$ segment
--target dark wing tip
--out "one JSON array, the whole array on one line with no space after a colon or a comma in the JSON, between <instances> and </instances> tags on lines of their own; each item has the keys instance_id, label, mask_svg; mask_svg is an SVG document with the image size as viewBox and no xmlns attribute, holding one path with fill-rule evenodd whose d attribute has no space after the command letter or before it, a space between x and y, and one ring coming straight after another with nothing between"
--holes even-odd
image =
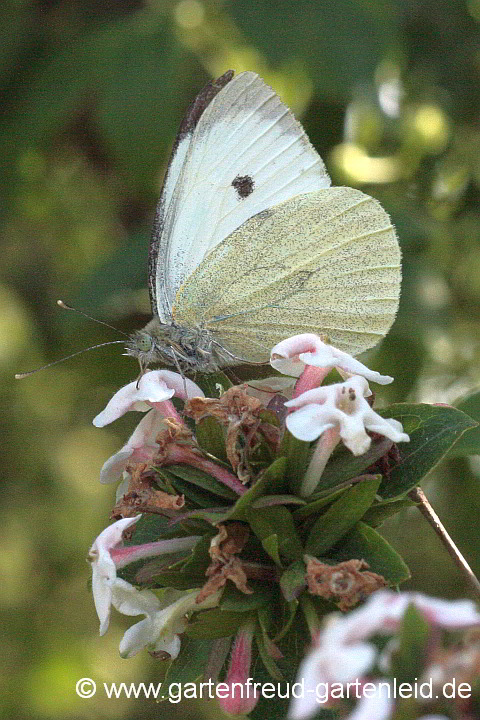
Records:
<instances>
[{"instance_id":1,"label":"dark wing tip","mask_svg":"<svg viewBox=\"0 0 480 720\"><path fill-rule=\"evenodd\" d=\"M205 110L217 94L231 81L234 76L234 70L229 70L217 79L207 83L204 87L198 94L187 110L185 115L180 125L173 149L174 151L186 134L192 133L198 123L201 116Z\"/></svg>"}]
</instances>

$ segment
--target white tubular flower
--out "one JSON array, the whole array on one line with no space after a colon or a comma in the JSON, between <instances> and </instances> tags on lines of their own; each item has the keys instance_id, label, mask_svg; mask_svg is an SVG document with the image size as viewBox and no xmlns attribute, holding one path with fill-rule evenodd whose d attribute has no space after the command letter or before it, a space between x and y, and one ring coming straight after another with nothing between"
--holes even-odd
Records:
<instances>
[{"instance_id":1,"label":"white tubular flower","mask_svg":"<svg viewBox=\"0 0 480 720\"><path fill-rule=\"evenodd\" d=\"M360 375L368 380L381 384L390 384L394 379L371 370L347 353L325 343L315 334L306 333L293 336L275 345L271 352L270 365L281 373L299 377L307 365L325 369L325 376L333 367L350 375Z\"/></svg>"},{"instance_id":2,"label":"white tubular flower","mask_svg":"<svg viewBox=\"0 0 480 720\"><path fill-rule=\"evenodd\" d=\"M360 632L362 638L376 633L386 634L395 632L401 623L407 607L412 603L422 613L426 620L434 626L452 630L465 628L480 624L480 614L477 610L475 604L469 600L460 600L450 601L432 597L416 592L403 592L399 593L389 590L379 590L373 594L361 608L350 613L346 618L345 630L348 635L358 637Z\"/></svg>"},{"instance_id":3,"label":"white tubular flower","mask_svg":"<svg viewBox=\"0 0 480 720\"><path fill-rule=\"evenodd\" d=\"M344 684L358 680L363 685L374 665L378 665L379 651L373 643L368 642L371 637L378 634L387 635L395 633L400 627L408 606L413 603L432 626L448 629L465 628L480 625L480 614L472 601L466 600L449 601L431 597L415 592L398 593L390 590L379 590L371 595L363 606L344 615L334 614L328 618L325 625L314 641L312 648L301 663L296 681L304 682L303 693L292 700L289 711L289 719L302 720L316 713L319 707L316 701L318 686L329 688L334 684ZM371 695L362 697L346 720L387 720L394 711L395 699L389 691L389 680L375 678L376 691ZM426 715L421 720L447 720L442 716ZM327 696L326 707L332 704Z\"/></svg>"},{"instance_id":4,"label":"white tubular flower","mask_svg":"<svg viewBox=\"0 0 480 720\"><path fill-rule=\"evenodd\" d=\"M373 694L362 695L353 711L348 716L345 720L372 720L373 717L376 720L388 720L392 715L394 711L395 703L393 696L393 690L387 682L383 682L380 684L376 683Z\"/></svg>"},{"instance_id":5,"label":"white tubular flower","mask_svg":"<svg viewBox=\"0 0 480 720\"><path fill-rule=\"evenodd\" d=\"M335 683L347 683L362 677L374 664L377 652L373 644L355 640L350 642L344 631L343 618L334 614L329 620L315 642L313 647L301 663L297 676L297 680L304 683L303 692L292 700L289 711L289 717L293 720L301 720L308 717L318 711L319 705L317 701L317 687L322 686L328 688Z\"/></svg>"},{"instance_id":6,"label":"white tubular flower","mask_svg":"<svg viewBox=\"0 0 480 720\"><path fill-rule=\"evenodd\" d=\"M111 556L110 551L122 545L122 535L124 530L138 521L141 516L131 518L121 519L103 530L93 543L89 553L89 557L92 567L92 588L95 606L100 622L100 635L104 635L108 628L112 601L112 590L113 584L117 579L116 566Z\"/></svg>"},{"instance_id":7,"label":"white tubular flower","mask_svg":"<svg viewBox=\"0 0 480 720\"><path fill-rule=\"evenodd\" d=\"M403 432L402 424L393 419L384 419L373 410L364 398L372 395L367 382L363 377L355 376L342 383L312 389L285 403L287 407L296 409L286 419L287 428L296 438L306 441L315 440L327 430L338 427L339 436L354 455L361 455L367 451L371 443L371 438L367 435L366 430L383 435L395 442L408 442L410 437Z\"/></svg>"},{"instance_id":8,"label":"white tubular flower","mask_svg":"<svg viewBox=\"0 0 480 720\"><path fill-rule=\"evenodd\" d=\"M90 550L89 557L92 567L92 588L95 606L100 622L100 635L104 635L108 628L112 604L121 613L127 615L152 614L161 607L157 595L147 590L139 591L129 583L117 577L117 569L137 560L167 554L191 550L201 536L194 536L165 540L139 545L123 547L122 532L139 520L141 515L132 518L122 519L107 527L95 540Z\"/></svg>"},{"instance_id":9,"label":"white tubular flower","mask_svg":"<svg viewBox=\"0 0 480 720\"><path fill-rule=\"evenodd\" d=\"M117 419L130 410L146 411L153 407L161 411L166 409L162 406L175 395L185 400L194 397L204 397L202 390L192 381L175 372L166 370L148 371L137 381L133 381L116 392L103 411L94 418L93 423L96 427L102 427ZM170 415L170 402L166 410L163 415Z\"/></svg>"},{"instance_id":10,"label":"white tubular flower","mask_svg":"<svg viewBox=\"0 0 480 720\"><path fill-rule=\"evenodd\" d=\"M180 650L181 642L179 635L186 629L187 624L186 613L214 607L218 604L221 594L220 590L201 603L196 603L196 596L201 589L197 588L186 593L174 590L165 591L161 602L157 597L158 606L149 612L145 612L146 618L130 627L125 633L120 643L120 653L122 657L127 658L131 657L146 647L155 652L163 651L168 653L172 659L176 658Z\"/></svg>"},{"instance_id":11,"label":"white tubular flower","mask_svg":"<svg viewBox=\"0 0 480 720\"><path fill-rule=\"evenodd\" d=\"M158 409L151 409L142 419L125 445L105 462L100 473L100 482L106 484L122 480L124 472L129 464L141 462L148 462L152 460L156 453L159 447L156 441L158 434L165 425L164 420L165 416Z\"/></svg>"}]
</instances>

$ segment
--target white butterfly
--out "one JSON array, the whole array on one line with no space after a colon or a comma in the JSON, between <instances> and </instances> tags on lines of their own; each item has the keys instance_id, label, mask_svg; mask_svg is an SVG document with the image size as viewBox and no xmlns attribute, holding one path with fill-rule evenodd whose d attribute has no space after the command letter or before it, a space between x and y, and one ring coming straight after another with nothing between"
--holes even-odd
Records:
<instances>
[{"instance_id":1,"label":"white butterfly","mask_svg":"<svg viewBox=\"0 0 480 720\"><path fill-rule=\"evenodd\" d=\"M144 329L133 334L126 351L139 359L142 368L155 361L175 365L177 369L211 371L228 364L267 361L272 346L289 335L312 331L341 349L356 355L377 343L390 328L398 307L401 277L400 252L390 218L377 201L357 190L344 187L332 187L325 166L291 112L256 73L229 71L201 91L185 115L175 142L155 218L149 256L149 286L153 318Z\"/></svg>"}]
</instances>

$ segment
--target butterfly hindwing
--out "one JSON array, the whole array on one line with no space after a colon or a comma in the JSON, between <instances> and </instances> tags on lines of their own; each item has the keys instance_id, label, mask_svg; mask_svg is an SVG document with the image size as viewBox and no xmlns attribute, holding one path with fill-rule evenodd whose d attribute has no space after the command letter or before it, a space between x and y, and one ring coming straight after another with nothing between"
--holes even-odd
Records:
<instances>
[{"instance_id":1,"label":"butterfly hindwing","mask_svg":"<svg viewBox=\"0 0 480 720\"><path fill-rule=\"evenodd\" d=\"M204 323L220 344L239 357L258 361L267 359L272 346L286 337L301 332L314 332L326 336L332 344L356 355L377 343L389 329L395 317L400 289L400 251L389 216L376 200L355 189L344 187L332 187L292 198L251 218L215 248L186 281L178 293L174 311L175 323L189 327Z\"/></svg>"}]
</instances>

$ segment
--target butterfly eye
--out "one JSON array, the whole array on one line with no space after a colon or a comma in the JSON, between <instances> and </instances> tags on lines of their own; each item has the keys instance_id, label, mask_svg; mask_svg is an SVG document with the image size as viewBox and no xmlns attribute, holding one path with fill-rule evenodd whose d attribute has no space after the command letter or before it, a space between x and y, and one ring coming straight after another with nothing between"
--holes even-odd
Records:
<instances>
[{"instance_id":1,"label":"butterfly eye","mask_svg":"<svg viewBox=\"0 0 480 720\"><path fill-rule=\"evenodd\" d=\"M151 335L145 332L139 332L136 338L136 346L139 351L147 353L152 349L154 344Z\"/></svg>"}]
</instances>

